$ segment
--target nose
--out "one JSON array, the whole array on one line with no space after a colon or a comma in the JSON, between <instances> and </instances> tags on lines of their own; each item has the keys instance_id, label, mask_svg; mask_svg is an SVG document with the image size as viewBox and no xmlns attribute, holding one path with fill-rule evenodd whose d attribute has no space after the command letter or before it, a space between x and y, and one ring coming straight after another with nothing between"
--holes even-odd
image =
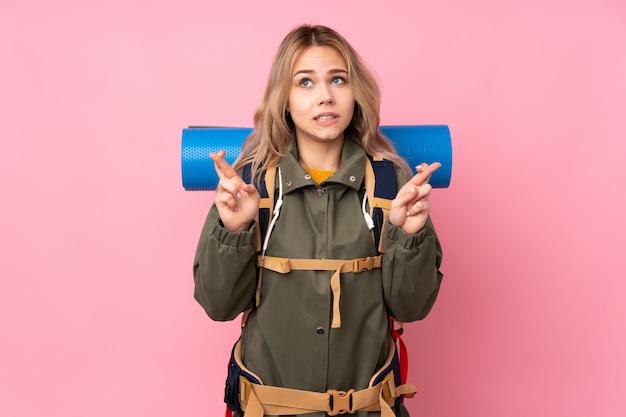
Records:
<instances>
[{"instance_id":1,"label":"nose","mask_svg":"<svg viewBox=\"0 0 626 417\"><path fill-rule=\"evenodd\" d=\"M332 92L331 86L325 83L324 83L320 85L320 90L319 103L320 105L325 104L333 104L334 102L334 98Z\"/></svg>"}]
</instances>

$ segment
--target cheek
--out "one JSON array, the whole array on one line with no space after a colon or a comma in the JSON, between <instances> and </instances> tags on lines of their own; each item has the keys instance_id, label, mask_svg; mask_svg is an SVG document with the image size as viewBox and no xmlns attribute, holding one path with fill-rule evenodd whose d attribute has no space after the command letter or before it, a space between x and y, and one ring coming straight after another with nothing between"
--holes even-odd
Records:
<instances>
[{"instance_id":1,"label":"cheek","mask_svg":"<svg viewBox=\"0 0 626 417\"><path fill-rule=\"evenodd\" d=\"M346 91L343 96L343 101L346 109L350 109L354 110L354 109L356 105L356 100L354 94L350 91Z\"/></svg>"},{"instance_id":2,"label":"cheek","mask_svg":"<svg viewBox=\"0 0 626 417\"><path fill-rule=\"evenodd\" d=\"M291 112L295 111L298 107L298 100L294 93L290 93L287 98L287 104L286 108Z\"/></svg>"},{"instance_id":3,"label":"cheek","mask_svg":"<svg viewBox=\"0 0 626 417\"><path fill-rule=\"evenodd\" d=\"M301 120L303 119L303 112L301 106L299 106L297 100L296 102L292 101L289 101L289 106L288 108L291 119L294 124L297 125L301 124Z\"/></svg>"},{"instance_id":4,"label":"cheek","mask_svg":"<svg viewBox=\"0 0 626 417\"><path fill-rule=\"evenodd\" d=\"M354 115L354 114L356 107L356 103L353 97L352 98L351 100L347 102L346 107L346 111Z\"/></svg>"},{"instance_id":5,"label":"cheek","mask_svg":"<svg viewBox=\"0 0 626 417\"><path fill-rule=\"evenodd\" d=\"M300 95L294 94L290 94L288 98L288 108L292 115L297 114L295 115L304 113L308 109L308 105L305 99Z\"/></svg>"}]
</instances>

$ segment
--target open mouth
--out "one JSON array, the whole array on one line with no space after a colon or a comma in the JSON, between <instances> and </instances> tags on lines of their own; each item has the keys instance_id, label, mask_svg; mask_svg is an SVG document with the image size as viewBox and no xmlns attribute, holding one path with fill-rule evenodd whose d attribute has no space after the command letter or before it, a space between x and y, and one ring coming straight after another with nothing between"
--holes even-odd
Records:
<instances>
[{"instance_id":1,"label":"open mouth","mask_svg":"<svg viewBox=\"0 0 626 417\"><path fill-rule=\"evenodd\" d=\"M323 122L333 120L337 118L339 116L333 115L323 115L318 117L314 119L321 122Z\"/></svg>"}]
</instances>

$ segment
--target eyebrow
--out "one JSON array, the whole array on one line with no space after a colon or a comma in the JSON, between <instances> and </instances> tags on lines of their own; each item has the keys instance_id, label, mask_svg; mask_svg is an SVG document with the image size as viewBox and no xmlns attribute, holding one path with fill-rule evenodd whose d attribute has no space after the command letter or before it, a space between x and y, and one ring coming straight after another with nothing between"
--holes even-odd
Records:
<instances>
[{"instance_id":1,"label":"eyebrow","mask_svg":"<svg viewBox=\"0 0 626 417\"><path fill-rule=\"evenodd\" d=\"M339 68L334 68L336 69L331 69L327 71L327 74L332 74L343 73L347 74L348 72L347 70ZM295 77L300 74L307 74L314 73L315 71L311 69L302 69L293 74L292 78Z\"/></svg>"}]
</instances>

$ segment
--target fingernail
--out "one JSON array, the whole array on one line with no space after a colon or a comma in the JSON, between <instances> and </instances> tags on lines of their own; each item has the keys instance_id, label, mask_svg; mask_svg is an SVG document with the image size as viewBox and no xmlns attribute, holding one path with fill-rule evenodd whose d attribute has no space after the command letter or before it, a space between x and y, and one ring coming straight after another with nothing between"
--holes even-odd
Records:
<instances>
[{"instance_id":1,"label":"fingernail","mask_svg":"<svg viewBox=\"0 0 626 417\"><path fill-rule=\"evenodd\" d=\"M241 198L241 194L239 191L236 195L236 196L239 200Z\"/></svg>"}]
</instances>

